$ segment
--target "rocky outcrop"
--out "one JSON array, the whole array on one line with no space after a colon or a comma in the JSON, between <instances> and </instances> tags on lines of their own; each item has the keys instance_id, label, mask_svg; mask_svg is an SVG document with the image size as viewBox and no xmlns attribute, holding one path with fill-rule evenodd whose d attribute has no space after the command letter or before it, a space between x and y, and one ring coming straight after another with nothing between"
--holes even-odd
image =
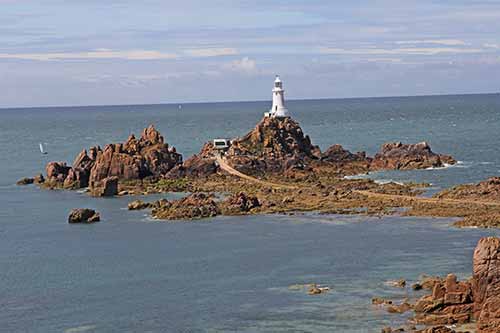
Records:
<instances>
[{"instance_id":1,"label":"rocky outcrop","mask_svg":"<svg viewBox=\"0 0 500 333\"><path fill-rule=\"evenodd\" d=\"M470 281L458 282L456 275L449 274L444 281L435 284L431 295L425 296L418 300L414 307L416 313L415 320L419 324L436 325L461 324L470 322L472 318L472 311L474 305L472 295L472 286Z\"/></svg>"},{"instance_id":2,"label":"rocky outcrop","mask_svg":"<svg viewBox=\"0 0 500 333\"><path fill-rule=\"evenodd\" d=\"M104 189L101 194L106 196L116 192L114 188L115 182L113 176L120 180L136 180L148 177L160 177L182 163L182 157L175 149L164 142L163 136L151 125L143 131L139 140L132 134L124 143L108 144L102 149L98 146L83 151L75 158L72 168L63 162L51 162L47 164L46 171L49 186L56 187L72 188L74 189L88 187L99 189Z\"/></svg>"},{"instance_id":3,"label":"rocky outcrop","mask_svg":"<svg viewBox=\"0 0 500 333\"><path fill-rule=\"evenodd\" d=\"M212 217L217 216L220 212L219 206L215 201L213 195L202 193L194 193L182 199L173 201L164 201L153 209L152 213L153 217L160 219L173 220L191 220Z\"/></svg>"},{"instance_id":4,"label":"rocky outcrop","mask_svg":"<svg viewBox=\"0 0 500 333\"><path fill-rule=\"evenodd\" d=\"M448 164L454 164L457 162L450 156L437 154L432 151L429 145L425 142L414 144L404 144L400 142L393 143L387 143L382 146L380 151L376 154L370 164L370 169L373 170L390 169L399 170L422 169L433 167L442 167Z\"/></svg>"},{"instance_id":5,"label":"rocky outcrop","mask_svg":"<svg viewBox=\"0 0 500 333\"><path fill-rule=\"evenodd\" d=\"M95 211L96 210L82 208L80 209L73 209L70 213L68 219L68 223L72 224L75 223L92 223L100 221L100 214Z\"/></svg>"},{"instance_id":6,"label":"rocky outcrop","mask_svg":"<svg viewBox=\"0 0 500 333\"><path fill-rule=\"evenodd\" d=\"M130 136L124 144L111 144L106 146L103 151L98 151L90 175L90 182L96 182L112 176L127 180L142 179L149 176L160 176L165 174L177 165L182 163L182 156L176 152L176 149L164 143L164 139L160 134L153 126L148 126L143 132L140 138L136 139L134 135Z\"/></svg>"},{"instance_id":7,"label":"rocky outcrop","mask_svg":"<svg viewBox=\"0 0 500 333\"><path fill-rule=\"evenodd\" d=\"M473 276L472 283L474 302L474 306L473 311L478 323L478 333L491 333L500 332L500 239L495 237L487 237L480 240L475 250L473 260Z\"/></svg>"},{"instance_id":8,"label":"rocky outcrop","mask_svg":"<svg viewBox=\"0 0 500 333\"><path fill-rule=\"evenodd\" d=\"M226 155L227 160L230 165L239 171L252 174L257 174L265 172L276 173L283 172L290 169L304 169L309 161L319 159L321 154L319 148L311 143L309 136L305 135L297 122L290 118L279 118L265 117L257 124L255 128L243 137L234 139Z\"/></svg>"},{"instance_id":9,"label":"rocky outcrop","mask_svg":"<svg viewBox=\"0 0 500 333\"><path fill-rule=\"evenodd\" d=\"M253 209L262 206L258 198L254 196L250 196L243 192L241 192L236 194L232 195L223 202L223 213L226 215L235 215L249 212Z\"/></svg>"},{"instance_id":10,"label":"rocky outcrop","mask_svg":"<svg viewBox=\"0 0 500 333\"><path fill-rule=\"evenodd\" d=\"M327 149L326 151L321 154L321 161L335 163L343 163L364 162L369 163L371 159L367 158L367 157L365 152L351 153L350 151L346 150L339 144L335 144Z\"/></svg>"}]
</instances>

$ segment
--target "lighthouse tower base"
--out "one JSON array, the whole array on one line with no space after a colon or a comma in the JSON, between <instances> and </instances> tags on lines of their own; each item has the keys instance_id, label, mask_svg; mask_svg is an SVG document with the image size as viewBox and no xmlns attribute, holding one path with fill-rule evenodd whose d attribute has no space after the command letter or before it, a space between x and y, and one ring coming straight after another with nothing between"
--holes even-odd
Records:
<instances>
[{"instance_id":1,"label":"lighthouse tower base","mask_svg":"<svg viewBox=\"0 0 500 333\"><path fill-rule=\"evenodd\" d=\"M274 87L272 91L273 95L272 101L273 101L271 110L265 113L265 117L284 118L289 117L288 111L285 106L284 91L282 82L279 76L277 75L274 83Z\"/></svg>"}]
</instances>

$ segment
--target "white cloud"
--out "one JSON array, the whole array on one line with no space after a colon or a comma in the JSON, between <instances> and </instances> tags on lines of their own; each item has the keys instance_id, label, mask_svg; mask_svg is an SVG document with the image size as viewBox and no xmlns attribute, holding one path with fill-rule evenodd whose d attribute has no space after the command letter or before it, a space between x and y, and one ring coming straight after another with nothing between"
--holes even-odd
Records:
<instances>
[{"instance_id":1,"label":"white cloud","mask_svg":"<svg viewBox=\"0 0 500 333\"><path fill-rule=\"evenodd\" d=\"M496 49L500 49L500 45L499 44L489 43L485 43L487 44L483 44L483 47Z\"/></svg>"},{"instance_id":2,"label":"white cloud","mask_svg":"<svg viewBox=\"0 0 500 333\"><path fill-rule=\"evenodd\" d=\"M97 50L86 52L67 53L63 52L59 53L20 53L14 54L4 53L0 53L0 59L16 59L29 60L46 61L69 60L101 59L114 59L139 60L174 59L178 57L176 54L159 52L160 51L142 50L116 51L105 49L97 49Z\"/></svg>"},{"instance_id":3,"label":"white cloud","mask_svg":"<svg viewBox=\"0 0 500 333\"><path fill-rule=\"evenodd\" d=\"M359 55L434 55L447 53L448 54L461 54L480 53L485 51L483 49L451 48L402 48L392 49L372 48L352 49L332 48L324 47L320 49L320 53L324 54Z\"/></svg>"},{"instance_id":4,"label":"white cloud","mask_svg":"<svg viewBox=\"0 0 500 333\"><path fill-rule=\"evenodd\" d=\"M17 59L24 60L47 61L76 60L99 59L112 59L135 60L152 60L175 59L181 57L180 54L164 52L153 50L135 50L117 51L104 48L98 49L86 52L69 52L47 53L0 53L0 59ZM182 54L189 57L211 57L233 55L239 54L237 50L233 48L208 48L204 49L191 49L183 51Z\"/></svg>"},{"instance_id":5,"label":"white cloud","mask_svg":"<svg viewBox=\"0 0 500 333\"><path fill-rule=\"evenodd\" d=\"M400 45L404 45L429 44L435 44L449 46L463 46L468 44L465 41L457 39L429 39L425 40L417 40L399 41L395 42L396 44Z\"/></svg>"},{"instance_id":6,"label":"white cloud","mask_svg":"<svg viewBox=\"0 0 500 333\"><path fill-rule=\"evenodd\" d=\"M243 59L233 61L223 66L224 69L229 70L246 73L247 74L252 74L257 72L257 66L256 61L247 57L241 58Z\"/></svg>"},{"instance_id":7,"label":"white cloud","mask_svg":"<svg viewBox=\"0 0 500 333\"><path fill-rule=\"evenodd\" d=\"M236 55L239 53L237 49L231 48L202 48L198 49L194 49L186 50L185 53L186 54L193 57L210 57L221 56Z\"/></svg>"}]
</instances>

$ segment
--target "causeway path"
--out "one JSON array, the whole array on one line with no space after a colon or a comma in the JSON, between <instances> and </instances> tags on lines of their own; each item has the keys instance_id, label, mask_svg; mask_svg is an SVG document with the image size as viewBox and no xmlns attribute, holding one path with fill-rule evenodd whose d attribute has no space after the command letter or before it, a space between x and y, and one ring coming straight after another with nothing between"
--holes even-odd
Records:
<instances>
[{"instance_id":1,"label":"causeway path","mask_svg":"<svg viewBox=\"0 0 500 333\"><path fill-rule=\"evenodd\" d=\"M275 188L297 189L298 187L296 186L276 183L262 180L253 177L240 172L229 165L226 162L223 158L217 156L216 160L220 168L230 174L249 181L263 185L264 185Z\"/></svg>"},{"instance_id":2,"label":"causeway path","mask_svg":"<svg viewBox=\"0 0 500 333\"><path fill-rule=\"evenodd\" d=\"M396 195L377 193L364 190L357 190L356 192L372 198L384 200L401 200L409 202L416 202L432 204L469 205L483 205L487 206L500 207L500 202L463 199L453 199L433 198L403 195ZM220 168L230 174L235 176L252 182L275 188L297 189L298 186L289 185L276 183L258 179L254 177L245 174L228 165L224 159L217 156L216 160Z\"/></svg>"}]
</instances>

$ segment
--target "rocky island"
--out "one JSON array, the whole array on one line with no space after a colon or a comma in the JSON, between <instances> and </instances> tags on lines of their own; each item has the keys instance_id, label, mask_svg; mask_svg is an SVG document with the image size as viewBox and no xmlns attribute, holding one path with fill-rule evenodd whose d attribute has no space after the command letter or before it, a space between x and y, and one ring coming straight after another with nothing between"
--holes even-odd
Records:
<instances>
[{"instance_id":1,"label":"rocky island","mask_svg":"<svg viewBox=\"0 0 500 333\"><path fill-rule=\"evenodd\" d=\"M165 142L164 138L152 125L144 129L138 140L133 134L123 143L92 147L79 153L71 166L63 162L51 162L47 164L45 176L41 175L34 178L32 182L49 189L75 189L88 188L91 195L100 196L170 192L188 192L194 194L185 199L169 202L146 203L139 208L154 208L152 215L159 219L194 219L219 215L278 213L313 211L325 213L360 214L393 214L403 208L406 215L427 216L464 217L458 226L498 226L500 181L491 179L478 185L467 185L444 191L431 198L419 197L426 184L380 184L368 179L348 179L344 177L380 170L404 170L443 167L457 162L450 156L434 153L428 143L406 144L399 142L384 144L378 153L372 157L363 152L352 153L336 143L322 152L303 131L298 122L289 117L282 118L264 117L254 128L242 137L232 139L228 148L220 151L212 142L207 142L196 155L184 160L182 155L172 146ZM20 183L32 183L30 178ZM211 194L221 194L217 198Z\"/></svg>"},{"instance_id":2,"label":"rocky island","mask_svg":"<svg viewBox=\"0 0 500 333\"><path fill-rule=\"evenodd\" d=\"M208 142L201 149L199 153L185 160L152 125L144 130L138 139L133 134L124 142L92 147L79 152L71 166L64 162L49 162L46 167L46 174L19 180L20 185L35 184L52 189L87 189L92 196L105 196L170 192L186 192L192 194L181 200L136 204L133 209L153 208L152 214L155 218L173 220L178 219L189 220L220 215L275 213L290 213L304 211L350 214L392 214L404 208L403 214L421 216L463 217L457 226L498 227L500 214L500 181L496 177L476 185L464 185L439 193L431 198L420 197L426 184L380 184L368 179L354 179L345 177L382 170L405 170L437 168L455 164L456 160L452 156L435 153L427 142L411 144L396 142L385 143L373 157L363 152L352 153L336 143L322 152L304 132L297 121L290 117L282 99L276 98L271 110L244 136L230 139ZM276 79L276 94L281 91L281 81Z\"/></svg>"}]
</instances>

